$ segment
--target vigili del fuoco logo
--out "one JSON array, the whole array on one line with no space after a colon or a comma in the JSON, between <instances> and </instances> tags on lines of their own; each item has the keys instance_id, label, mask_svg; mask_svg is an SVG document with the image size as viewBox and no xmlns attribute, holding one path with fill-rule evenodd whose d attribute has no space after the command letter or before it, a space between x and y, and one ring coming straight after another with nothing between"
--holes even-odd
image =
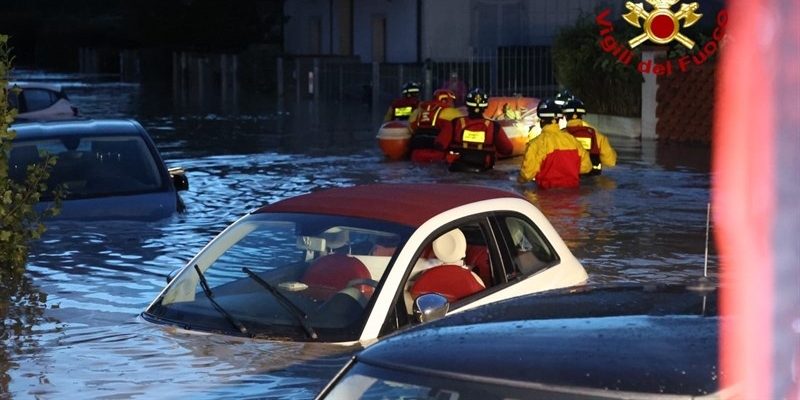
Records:
<instances>
[{"instance_id":1,"label":"vigili del fuoco logo","mask_svg":"<svg viewBox=\"0 0 800 400\"><path fill-rule=\"evenodd\" d=\"M681 4L677 12L671 9L680 0L645 0L652 6L649 10L641 3L626 2L625 7L630 11L621 16L629 24L640 29L644 32L620 44L612 34L614 25L607 19L611 13L610 9L606 9L597 16L596 21L600 27L601 45L604 51L612 55L625 65L630 65L633 56L632 49L647 41L661 45L676 41L689 50L697 49L692 53L680 57L676 60L668 59L663 63L641 62L637 65L637 70L643 73L652 73L656 75L671 75L674 69L685 73L692 65L701 65L712 55L717 51L724 36L728 17L725 10L720 11L717 16L717 24L712 35L712 39L698 46L694 41L680 30L693 25L704 16L698 12L700 7L697 2ZM675 67L672 61L677 61Z\"/></svg>"}]
</instances>

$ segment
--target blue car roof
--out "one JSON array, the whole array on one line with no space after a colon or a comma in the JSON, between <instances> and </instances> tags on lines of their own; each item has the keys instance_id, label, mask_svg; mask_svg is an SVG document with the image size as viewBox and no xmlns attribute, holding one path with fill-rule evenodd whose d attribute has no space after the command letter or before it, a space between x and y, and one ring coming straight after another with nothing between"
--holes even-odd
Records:
<instances>
[{"instance_id":1,"label":"blue car roof","mask_svg":"<svg viewBox=\"0 0 800 400\"><path fill-rule=\"evenodd\" d=\"M79 136L96 135L112 135L116 134L125 135L135 134L149 137L144 129L139 123L134 120L128 119L88 119L74 118L76 119L29 122L23 122L13 123L10 128L16 132L16 140L30 140L51 137Z\"/></svg>"},{"instance_id":2,"label":"blue car roof","mask_svg":"<svg viewBox=\"0 0 800 400\"><path fill-rule=\"evenodd\" d=\"M522 387L550 385L630 392L693 395L713 393L718 390L720 371L718 352L719 319L717 313L716 291L696 292L681 286L655 289L638 286L623 286L614 288L585 289L572 293L563 292L536 294L504 301L449 316L394 335L366 349L356 357L360 362L412 373L453 377L475 381L496 382Z\"/></svg>"}]
</instances>

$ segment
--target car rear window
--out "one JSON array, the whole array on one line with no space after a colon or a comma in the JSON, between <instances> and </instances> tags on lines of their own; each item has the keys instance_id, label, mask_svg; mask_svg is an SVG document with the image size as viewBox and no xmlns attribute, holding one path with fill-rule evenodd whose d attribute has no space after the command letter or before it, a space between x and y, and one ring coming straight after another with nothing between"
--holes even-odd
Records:
<instances>
[{"instance_id":1,"label":"car rear window","mask_svg":"<svg viewBox=\"0 0 800 400\"><path fill-rule=\"evenodd\" d=\"M53 155L58 157L57 164L53 167L48 183L48 192L61 184L68 198L97 197L102 196L148 192L161 189L164 183L157 163L148 147L141 137L134 135L129 136L103 136L51 138L33 141L15 141L10 155L9 172L10 177L18 182L25 181L27 165L41 162L44 155Z\"/></svg>"}]
</instances>

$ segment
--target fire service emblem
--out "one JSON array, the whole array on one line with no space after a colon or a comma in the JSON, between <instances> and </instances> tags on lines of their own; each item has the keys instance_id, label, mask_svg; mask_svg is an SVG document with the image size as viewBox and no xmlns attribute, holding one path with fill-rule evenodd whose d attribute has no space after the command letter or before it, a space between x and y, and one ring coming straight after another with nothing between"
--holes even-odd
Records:
<instances>
[{"instance_id":1,"label":"fire service emblem","mask_svg":"<svg viewBox=\"0 0 800 400\"><path fill-rule=\"evenodd\" d=\"M698 3L682 4L678 12L672 12L671 7L680 0L645 0L654 7L652 11L645 10L642 3L626 2L625 7L631 11L622 17L630 24L638 28L643 27L644 32L628 41L629 46L633 48L641 44L648 39L652 42L658 44L665 44L675 40L689 49L695 47L695 42L680 32L681 28L689 27L698 21L703 16L695 12L699 7ZM639 22L644 19L644 26ZM680 25L683 20L683 26Z\"/></svg>"}]
</instances>

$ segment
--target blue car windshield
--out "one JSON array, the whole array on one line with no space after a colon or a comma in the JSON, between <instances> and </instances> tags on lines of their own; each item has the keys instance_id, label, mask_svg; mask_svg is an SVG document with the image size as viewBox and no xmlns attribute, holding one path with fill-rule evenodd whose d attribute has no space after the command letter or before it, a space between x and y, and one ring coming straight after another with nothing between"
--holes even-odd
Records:
<instances>
[{"instance_id":1,"label":"blue car windshield","mask_svg":"<svg viewBox=\"0 0 800 400\"><path fill-rule=\"evenodd\" d=\"M283 339L310 340L313 336L326 341L355 341L364 323L369 303L379 289L379 283L391 265L395 250L402 246L414 230L409 227L377 220L324 215L262 213L248 215L231 225L203 249L173 280L161 296L143 315L196 330L222 331L230 334ZM314 335L309 334L304 324L311 325ZM239 325L247 327L244 333Z\"/></svg>"},{"instance_id":2,"label":"blue car windshield","mask_svg":"<svg viewBox=\"0 0 800 400\"><path fill-rule=\"evenodd\" d=\"M21 183L26 180L28 165L41 163L44 157L56 156L57 160L46 183L48 189L41 200L46 201L52 200L52 190L61 187L66 199L100 197L112 195L143 193L162 190L167 183L162 175L156 158L148 147L142 137L135 135L114 135L112 136L75 136L53 137L36 140L15 140L9 156L9 178Z\"/></svg>"}]
</instances>

